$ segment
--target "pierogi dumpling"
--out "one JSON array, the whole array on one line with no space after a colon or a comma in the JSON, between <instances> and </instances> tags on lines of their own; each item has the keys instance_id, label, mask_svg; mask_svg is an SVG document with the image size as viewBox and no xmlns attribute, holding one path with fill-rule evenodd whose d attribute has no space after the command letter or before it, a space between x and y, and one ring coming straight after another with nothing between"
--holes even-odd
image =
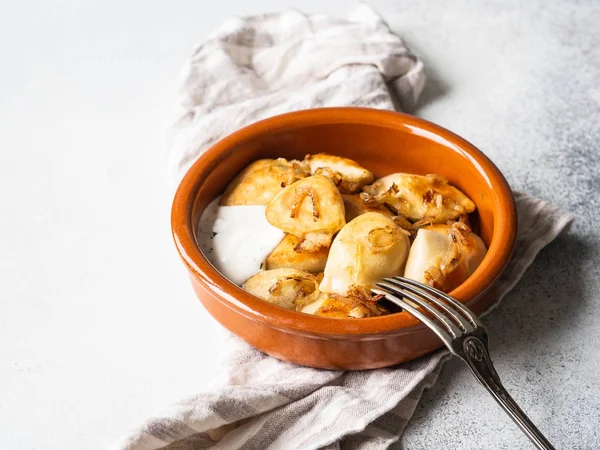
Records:
<instances>
[{"instance_id":1,"label":"pierogi dumpling","mask_svg":"<svg viewBox=\"0 0 600 450\"><path fill-rule=\"evenodd\" d=\"M314 155L307 155L304 160L310 170L311 174L321 174L332 178L342 193L347 194L358 193L362 187L372 182L374 178L372 173L354 161L350 159L322 153Z\"/></svg>"},{"instance_id":2,"label":"pierogi dumpling","mask_svg":"<svg viewBox=\"0 0 600 450\"><path fill-rule=\"evenodd\" d=\"M301 238L302 242L298 245L298 249L307 252L314 252L330 245L334 234L338 232L345 224L345 217L344 204L341 195L332 180L322 175L314 175L300 180L288 186L273 199L267 206L265 213L268 222L277 228Z\"/></svg>"},{"instance_id":3,"label":"pierogi dumpling","mask_svg":"<svg viewBox=\"0 0 600 450\"><path fill-rule=\"evenodd\" d=\"M406 265L404 276L406 277L448 292L455 288L467 279L479 265L485 256L487 249L481 238L470 230L465 224L458 222L452 225L435 225L424 227L419 230L411 247Z\"/></svg>"},{"instance_id":4,"label":"pierogi dumpling","mask_svg":"<svg viewBox=\"0 0 600 450\"><path fill-rule=\"evenodd\" d=\"M294 269L288 269L284 268L258 272L243 283L242 288L251 294L273 304L292 310L298 310L307 304L314 302L319 294L318 287L318 278L308 273Z\"/></svg>"},{"instance_id":5,"label":"pierogi dumpling","mask_svg":"<svg viewBox=\"0 0 600 450\"><path fill-rule=\"evenodd\" d=\"M394 209L398 214L419 224L430 224L445 223L450 220L454 220L460 216L474 211L476 206L470 199L459 190L448 183L446 179L438 175L419 175L400 173L396 173L384 177L365 187L361 197L367 204L372 205L385 203Z\"/></svg>"},{"instance_id":6,"label":"pierogi dumpling","mask_svg":"<svg viewBox=\"0 0 600 450\"><path fill-rule=\"evenodd\" d=\"M329 250L329 247L323 247L314 252L309 252L303 251L300 247L302 240L294 235L288 233L271 253L266 258L265 266L266 270L282 268L291 268L313 273L321 272L324 270Z\"/></svg>"},{"instance_id":7,"label":"pierogi dumpling","mask_svg":"<svg viewBox=\"0 0 600 450\"><path fill-rule=\"evenodd\" d=\"M280 157L279 159L263 159L252 162L228 185L219 203L223 206L248 205L266 205L288 185L309 175L305 165L297 161L288 161Z\"/></svg>"},{"instance_id":8,"label":"pierogi dumpling","mask_svg":"<svg viewBox=\"0 0 600 450\"><path fill-rule=\"evenodd\" d=\"M390 210L383 205L370 205L365 204L358 194L350 195L346 194L342 196L344 202L346 222L349 222L358 216L368 212L378 212L391 218L394 214Z\"/></svg>"},{"instance_id":9,"label":"pierogi dumpling","mask_svg":"<svg viewBox=\"0 0 600 450\"><path fill-rule=\"evenodd\" d=\"M303 307L300 311L304 313L325 317L342 318L361 318L378 316L390 313L386 309L377 304L378 298L370 295L369 291L365 288L356 287L345 295L333 294L321 292L315 301Z\"/></svg>"},{"instance_id":10,"label":"pierogi dumpling","mask_svg":"<svg viewBox=\"0 0 600 450\"><path fill-rule=\"evenodd\" d=\"M372 287L380 278L402 274L409 250L409 240L404 231L390 218L379 213L369 212L356 217L341 230L332 243L320 288L324 292L345 295L352 286Z\"/></svg>"}]
</instances>

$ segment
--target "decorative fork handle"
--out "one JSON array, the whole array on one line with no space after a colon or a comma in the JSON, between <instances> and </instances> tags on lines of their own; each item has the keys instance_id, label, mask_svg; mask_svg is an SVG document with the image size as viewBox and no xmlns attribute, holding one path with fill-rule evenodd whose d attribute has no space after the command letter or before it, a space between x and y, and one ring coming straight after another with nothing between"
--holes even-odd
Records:
<instances>
[{"instance_id":1,"label":"decorative fork handle","mask_svg":"<svg viewBox=\"0 0 600 450\"><path fill-rule=\"evenodd\" d=\"M493 396L500 405L513 420L539 449L546 450L554 450L554 448L538 429L520 408L503 386L491 361L485 337L483 340L476 336L471 335L465 338L463 342L463 350L462 354L457 354L469 367L478 380Z\"/></svg>"},{"instance_id":2,"label":"decorative fork handle","mask_svg":"<svg viewBox=\"0 0 600 450\"><path fill-rule=\"evenodd\" d=\"M553 450L555 449L519 407L503 386L494 368L489 355L487 332L477 316L458 300L430 286L402 277L383 278L371 291L375 294L382 295L418 319L435 333L452 353L462 359L469 367L480 383L484 385L500 405L537 447L543 450Z\"/></svg>"}]
</instances>

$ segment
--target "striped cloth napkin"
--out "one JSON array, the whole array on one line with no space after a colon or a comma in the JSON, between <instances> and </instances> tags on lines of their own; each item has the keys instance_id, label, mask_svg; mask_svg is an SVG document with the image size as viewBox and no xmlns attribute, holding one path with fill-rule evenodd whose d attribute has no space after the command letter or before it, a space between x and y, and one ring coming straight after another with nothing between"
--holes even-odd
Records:
<instances>
[{"instance_id":1,"label":"striped cloth napkin","mask_svg":"<svg viewBox=\"0 0 600 450\"><path fill-rule=\"evenodd\" d=\"M172 132L170 170L176 182L205 149L223 136L259 119L297 109L350 105L394 109L392 94L406 108L412 107L418 98L424 83L423 65L375 12L362 5L346 20L317 15L310 16L294 11L230 20L197 47L187 65L180 103L181 111ZM391 368L368 371L330 371L302 367L272 359L224 331L222 371L218 383L151 419L113 445L113 449L141 450L162 449L176 450L211 449L278 450L310 449L381 450L398 441L424 390L436 382L442 362L448 357L447 351L439 351L416 360ZM516 194L519 222L516 249L509 267L493 288L497 302L516 284L538 252L571 223L571 216L542 201L523 194Z\"/></svg>"}]
</instances>

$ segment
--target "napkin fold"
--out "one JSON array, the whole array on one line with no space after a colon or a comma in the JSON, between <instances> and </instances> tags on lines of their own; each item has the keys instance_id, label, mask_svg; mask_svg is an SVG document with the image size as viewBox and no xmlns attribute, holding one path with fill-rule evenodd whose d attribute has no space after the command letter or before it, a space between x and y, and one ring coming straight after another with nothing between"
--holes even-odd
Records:
<instances>
[{"instance_id":1,"label":"napkin fold","mask_svg":"<svg viewBox=\"0 0 600 450\"><path fill-rule=\"evenodd\" d=\"M178 102L177 118L169 134L170 157L169 172L176 184L201 153L221 138L255 121L290 111L330 106L358 106L394 110L394 99L406 110L412 108L420 96L425 80L422 61L413 54L375 11L366 5L361 5L352 12L347 20L321 15L307 15L294 10L248 17L230 19L194 50L184 69L184 78Z\"/></svg>"},{"instance_id":2,"label":"napkin fold","mask_svg":"<svg viewBox=\"0 0 600 450\"><path fill-rule=\"evenodd\" d=\"M179 103L180 111L172 129L169 168L176 182L201 153L220 138L254 121L288 111L328 106L363 106L394 110L393 95L404 108L411 108L417 100L424 84L423 65L372 9L361 5L345 20L319 15L308 16L296 11L231 19L196 48L187 65ZM223 332L224 357L220 364L222 372L213 386L195 396L182 401L160 415L151 419L113 445L112 449L143 450L159 449L180 450L205 449L286 450L303 449L378 450L387 448L399 439L424 390L436 381L443 360L449 355L443 350L395 367L368 371L331 371L301 367L274 359L252 348L227 332ZM497 302L516 284L539 251L571 223L573 217L543 201L516 192L519 224L516 248L508 268L492 288Z\"/></svg>"}]
</instances>

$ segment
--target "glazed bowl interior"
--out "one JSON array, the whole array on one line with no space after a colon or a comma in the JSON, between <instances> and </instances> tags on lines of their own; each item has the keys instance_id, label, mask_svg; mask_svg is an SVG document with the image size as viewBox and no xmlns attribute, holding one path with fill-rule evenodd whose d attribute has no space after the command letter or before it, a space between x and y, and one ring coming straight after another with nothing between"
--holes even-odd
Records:
<instances>
[{"instance_id":1,"label":"glazed bowl interior","mask_svg":"<svg viewBox=\"0 0 600 450\"><path fill-rule=\"evenodd\" d=\"M451 132L423 120L399 113L359 108L326 108L292 113L258 122L227 137L208 150L192 167L184 178L175 198L172 215L174 236L178 248L191 273L210 288L215 295L239 313L270 324L300 333L338 335L396 333L418 325L416 319L406 313L361 319L335 319L313 316L287 310L255 298L222 276L205 258L196 242L196 229L201 215L207 205L224 191L229 182L250 162L263 158L302 159L305 155L323 152L353 159L374 173L376 178L395 172L441 175L469 196L477 204L477 211L471 217L474 227L489 248L482 263L470 277L450 294L466 303L478 297L498 276L507 262L513 249L516 230L516 214L512 194L504 178L491 161L469 143Z\"/></svg>"}]
</instances>

